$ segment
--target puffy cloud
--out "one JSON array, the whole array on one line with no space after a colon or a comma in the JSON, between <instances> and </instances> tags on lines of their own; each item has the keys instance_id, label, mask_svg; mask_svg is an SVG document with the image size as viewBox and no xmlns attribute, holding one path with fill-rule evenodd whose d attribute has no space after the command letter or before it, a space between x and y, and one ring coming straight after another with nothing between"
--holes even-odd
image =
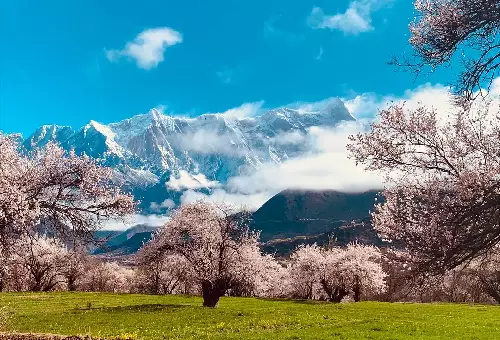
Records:
<instances>
[{"instance_id":1,"label":"puffy cloud","mask_svg":"<svg viewBox=\"0 0 500 340\"><path fill-rule=\"evenodd\" d=\"M371 173L367 173L361 168L356 166L355 162L347 157L346 148L349 135L366 128L361 122L344 124L334 129L326 129L319 127L310 128L305 137L308 150L303 156L296 157L279 164L268 163L263 165L259 170L247 176L239 176L231 178L227 184L232 191L252 195L265 192L276 192L288 188L318 190L335 190L349 192L358 192L383 187L383 182L379 177Z\"/></svg>"},{"instance_id":2,"label":"puffy cloud","mask_svg":"<svg viewBox=\"0 0 500 340\"><path fill-rule=\"evenodd\" d=\"M228 117L240 119L256 116L261 110L264 103L264 101L257 101L259 102L254 102L244 103L240 106L238 107L232 108L224 112L220 113L221 114Z\"/></svg>"},{"instance_id":3,"label":"puffy cloud","mask_svg":"<svg viewBox=\"0 0 500 340\"><path fill-rule=\"evenodd\" d=\"M184 204L191 203L200 200L212 202L225 203L233 204L234 206L245 209L245 210L254 211L261 207L264 203L277 193L276 191L268 191L249 194L233 192L229 192L224 189L220 188L215 190L209 195L191 190L184 192L181 198L181 203Z\"/></svg>"},{"instance_id":4,"label":"puffy cloud","mask_svg":"<svg viewBox=\"0 0 500 340\"><path fill-rule=\"evenodd\" d=\"M406 90L402 96L388 95L378 95L374 93L364 93L351 98L343 99L345 105L351 114L357 118L373 118L381 110L386 109L391 105L404 103L405 107L409 109L414 109L421 105L435 108L440 113L446 115L453 111L453 102L449 87L438 84L433 85L428 83L411 90Z\"/></svg>"},{"instance_id":5,"label":"puffy cloud","mask_svg":"<svg viewBox=\"0 0 500 340\"><path fill-rule=\"evenodd\" d=\"M360 33L367 32L373 30L371 14L383 6L389 3L389 0L357 0L350 2L349 6L344 13L338 13L334 15L325 15L322 9L318 7L314 7L308 19L308 22L311 27L318 29L323 29L327 28L333 30L339 30L346 34L356 35Z\"/></svg>"},{"instance_id":6,"label":"puffy cloud","mask_svg":"<svg viewBox=\"0 0 500 340\"><path fill-rule=\"evenodd\" d=\"M151 202L150 205L150 210L156 212L160 212L163 210L167 209L171 209L175 207L175 202L171 199L167 199L162 202L159 203L155 202Z\"/></svg>"},{"instance_id":7,"label":"puffy cloud","mask_svg":"<svg viewBox=\"0 0 500 340\"><path fill-rule=\"evenodd\" d=\"M146 215L135 214L126 216L122 219L111 219L103 223L103 227L102 230L126 230L136 225L142 224L154 227L159 227L165 224L169 219L169 217L162 215Z\"/></svg>"},{"instance_id":8,"label":"puffy cloud","mask_svg":"<svg viewBox=\"0 0 500 340\"><path fill-rule=\"evenodd\" d=\"M217 153L222 155L235 156L243 156L246 151L236 146L237 142L235 139L238 136L231 136L227 133L221 134L212 130L200 129L192 133L187 133L180 136L180 143L183 149L204 154L210 154Z\"/></svg>"},{"instance_id":9,"label":"puffy cloud","mask_svg":"<svg viewBox=\"0 0 500 340\"><path fill-rule=\"evenodd\" d=\"M126 43L124 49L118 50L107 50L106 53L108 60L112 61L116 61L123 57L134 59L136 62L138 67L148 70L157 67L160 62L164 61L164 56L165 50L169 47L182 42L183 39L181 33L167 27L161 27L159 28L148 29L138 34L134 40Z\"/></svg>"},{"instance_id":10,"label":"puffy cloud","mask_svg":"<svg viewBox=\"0 0 500 340\"><path fill-rule=\"evenodd\" d=\"M270 140L271 143L281 145L286 145L295 144L295 145L304 143L306 139L306 135L300 131L296 130L294 131L288 132L284 132L277 135Z\"/></svg>"},{"instance_id":11,"label":"puffy cloud","mask_svg":"<svg viewBox=\"0 0 500 340\"><path fill-rule=\"evenodd\" d=\"M220 183L216 181L210 181L205 175L201 173L195 174L190 174L184 170L179 170L179 178L175 177L171 178L166 184L167 188L173 189L175 190L192 189L209 188L216 187L220 186Z\"/></svg>"}]
</instances>

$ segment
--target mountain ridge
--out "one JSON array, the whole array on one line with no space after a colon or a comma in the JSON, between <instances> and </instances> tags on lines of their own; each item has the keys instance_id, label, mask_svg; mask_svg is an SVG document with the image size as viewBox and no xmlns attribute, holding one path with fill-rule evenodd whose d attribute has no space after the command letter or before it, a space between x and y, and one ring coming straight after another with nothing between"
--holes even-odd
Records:
<instances>
[{"instance_id":1,"label":"mountain ridge","mask_svg":"<svg viewBox=\"0 0 500 340\"><path fill-rule=\"evenodd\" d=\"M132 193L159 185L164 188L170 179L179 177L182 170L193 176L199 174L206 176L208 182L226 184L231 177L253 173L267 163L279 163L300 155L306 151L306 146L299 144L288 144L278 141L281 135L289 133L305 134L309 128L317 126L332 128L343 122L355 120L341 100L337 98L315 111L307 111L285 107L268 110L261 115L252 117L236 117L231 115L210 113L191 118L167 115L156 109L151 109L148 113L136 115L118 122L102 124L94 120L77 129L65 126L51 125L43 125L27 138L23 140L23 146L28 151L40 148L50 142L58 143L66 150L74 149L77 154L86 154L115 169L117 179ZM141 210L147 212L151 202L159 202L171 196L180 197L167 188L167 193L160 199L146 193L140 197L142 201Z\"/></svg>"}]
</instances>

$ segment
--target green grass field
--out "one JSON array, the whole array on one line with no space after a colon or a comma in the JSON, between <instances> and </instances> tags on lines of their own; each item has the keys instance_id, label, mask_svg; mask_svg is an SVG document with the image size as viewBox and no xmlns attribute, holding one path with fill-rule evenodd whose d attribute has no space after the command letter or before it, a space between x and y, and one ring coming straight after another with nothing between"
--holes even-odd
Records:
<instances>
[{"instance_id":1,"label":"green grass field","mask_svg":"<svg viewBox=\"0 0 500 340\"><path fill-rule=\"evenodd\" d=\"M216 309L201 308L201 299L197 297L171 296L156 296L124 294L72 293L40 293L18 294L2 293L0 297L0 305L6 305L13 314L5 329L10 331L52 333L71 335L86 334L103 337L107 336L132 335L138 339L449 339L500 339L500 307L494 306L447 304L414 304L366 302L346 304L336 304L316 302L266 300L250 298L223 298Z\"/></svg>"}]
</instances>

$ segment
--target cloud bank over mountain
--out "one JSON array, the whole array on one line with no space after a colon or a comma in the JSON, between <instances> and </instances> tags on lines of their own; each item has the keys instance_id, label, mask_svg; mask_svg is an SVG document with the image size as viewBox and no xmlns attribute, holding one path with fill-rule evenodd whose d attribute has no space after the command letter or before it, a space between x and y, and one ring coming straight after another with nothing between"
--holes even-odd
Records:
<instances>
[{"instance_id":1,"label":"cloud bank over mountain","mask_svg":"<svg viewBox=\"0 0 500 340\"><path fill-rule=\"evenodd\" d=\"M445 115L453 111L449 89L443 86L428 84L405 92L403 96L380 96L368 93L342 99L330 98L312 103L297 102L276 109L264 109L264 102L248 103L225 112L206 114L193 118L164 114L158 108L119 122L106 125L93 121L79 129L44 125L23 142L27 150L42 147L50 141L58 142L64 147L97 158L106 165L115 169L117 179L141 201L141 212L124 224L139 223L157 224L164 222L158 216L181 204L201 199L227 202L253 210L257 209L272 196L284 189L329 190L356 192L383 188L384 182L375 174L366 172L347 156L346 149L349 135L366 130L378 111L396 103L403 103L410 108L420 105L433 106Z\"/></svg>"}]
</instances>

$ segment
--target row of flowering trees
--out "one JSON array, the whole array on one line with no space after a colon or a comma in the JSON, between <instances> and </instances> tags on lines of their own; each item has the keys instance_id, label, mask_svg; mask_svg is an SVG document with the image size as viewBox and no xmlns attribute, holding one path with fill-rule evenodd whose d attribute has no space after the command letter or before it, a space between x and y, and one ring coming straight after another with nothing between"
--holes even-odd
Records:
<instances>
[{"instance_id":1,"label":"row of flowering trees","mask_svg":"<svg viewBox=\"0 0 500 340\"><path fill-rule=\"evenodd\" d=\"M129 290L133 285L135 274L134 270L120 265L114 262L107 262L100 258L89 256L84 248L69 249L58 240L45 236L36 236L32 237L25 237L16 241L8 256L2 256L1 263L4 274L0 283L3 291L42 291L65 290L124 292Z\"/></svg>"},{"instance_id":2,"label":"row of flowering trees","mask_svg":"<svg viewBox=\"0 0 500 340\"><path fill-rule=\"evenodd\" d=\"M261 252L258 241L258 234L250 231L247 224L248 218L243 214L235 214L233 209L226 205L198 202L180 207L172 217L171 221L158 231L153 239L142 247L133 264L124 265L87 254L83 248L68 247L56 239L45 236L26 237L18 240L8 257L1 257L4 273L0 288L10 291L41 291L66 290L121 292L138 292L154 294L180 294L203 295L205 306L214 307L222 296L252 296L274 298L311 299L340 302L346 299L357 301L364 299L374 299L388 301L411 301L500 302L500 254L496 253L440 275L415 275L408 251L381 249L372 246L353 244L344 247L308 245L300 246L288 257L279 259Z\"/></svg>"},{"instance_id":3,"label":"row of flowering trees","mask_svg":"<svg viewBox=\"0 0 500 340\"><path fill-rule=\"evenodd\" d=\"M326 299L337 303L350 294L358 302L363 293L381 293L385 287L385 275L382 268L380 251L376 247L357 245L350 245L345 248L335 248L324 249L315 245L299 247L288 259L277 261L272 255L262 254L258 241L259 234L248 229L248 216L244 213L236 212L228 205L199 202L181 207L173 214L172 218L139 253L140 272L144 279L146 290L152 293L164 293L198 291L204 296L204 305L212 307L216 305L220 297L226 294L244 296L287 297L306 299ZM190 288L186 289L186 281Z\"/></svg>"}]
</instances>

